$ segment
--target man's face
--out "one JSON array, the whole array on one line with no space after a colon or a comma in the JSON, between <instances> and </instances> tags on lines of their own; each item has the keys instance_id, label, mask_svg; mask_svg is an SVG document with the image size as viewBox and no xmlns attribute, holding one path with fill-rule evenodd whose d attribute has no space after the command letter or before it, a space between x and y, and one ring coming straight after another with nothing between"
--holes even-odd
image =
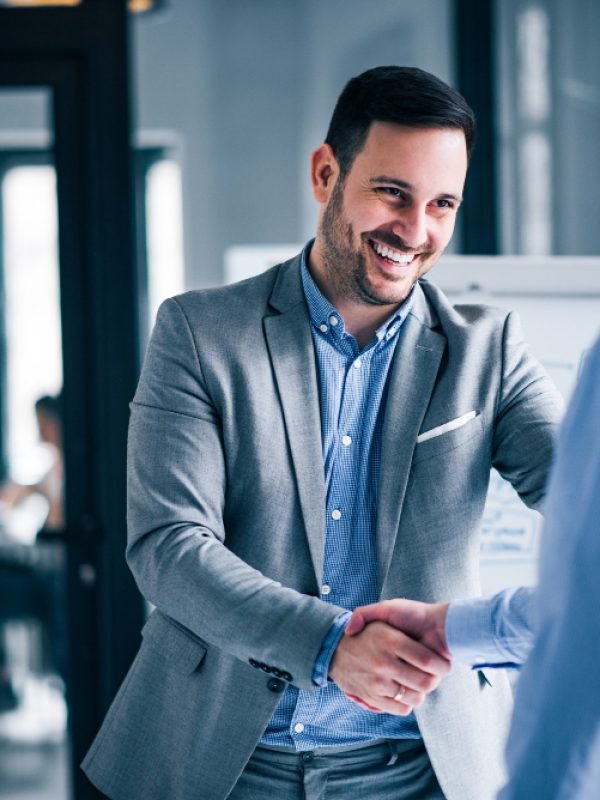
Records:
<instances>
[{"instance_id":1,"label":"man's face","mask_svg":"<svg viewBox=\"0 0 600 800\"><path fill-rule=\"evenodd\" d=\"M342 299L369 305L399 304L407 297L416 280L427 272L443 252L451 239L462 194L467 167L467 156L464 133L457 129L420 129L375 122L370 129L363 149L356 157L344 181L340 180L337 164L328 146L324 145L322 167L329 156L332 162L329 185L323 187L320 197L315 185L315 193L323 204L317 238L318 272L336 301Z\"/></svg>"}]
</instances>

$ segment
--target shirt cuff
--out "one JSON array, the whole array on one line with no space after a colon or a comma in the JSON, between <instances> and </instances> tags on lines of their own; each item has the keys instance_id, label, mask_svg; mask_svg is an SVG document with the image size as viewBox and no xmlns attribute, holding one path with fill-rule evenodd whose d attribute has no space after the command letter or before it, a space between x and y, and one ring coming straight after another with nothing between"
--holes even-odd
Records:
<instances>
[{"instance_id":1,"label":"shirt cuff","mask_svg":"<svg viewBox=\"0 0 600 800\"><path fill-rule=\"evenodd\" d=\"M330 661L352 615L350 611L346 611L340 613L334 620L331 627L324 639L312 673L312 680L315 685L321 687L325 687L328 682L328 674Z\"/></svg>"},{"instance_id":2,"label":"shirt cuff","mask_svg":"<svg viewBox=\"0 0 600 800\"><path fill-rule=\"evenodd\" d=\"M516 600L529 599L527 590L508 590L492 597L467 599L455 601L450 604L446 619L446 634L447 644L453 658L464 663L468 663L475 669L483 667L490 668L518 668L525 658L531 642L531 632L529 621L520 609L522 617L517 620L518 624L513 624L514 606Z\"/></svg>"}]
</instances>

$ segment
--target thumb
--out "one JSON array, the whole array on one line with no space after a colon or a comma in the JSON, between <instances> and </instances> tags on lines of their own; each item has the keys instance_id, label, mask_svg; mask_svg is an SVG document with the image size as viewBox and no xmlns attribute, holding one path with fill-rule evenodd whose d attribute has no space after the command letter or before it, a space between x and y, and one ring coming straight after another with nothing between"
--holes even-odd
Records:
<instances>
[{"instance_id":1,"label":"thumb","mask_svg":"<svg viewBox=\"0 0 600 800\"><path fill-rule=\"evenodd\" d=\"M345 630L345 635L352 636L361 632L364 628L367 622L364 614L363 609L359 608L354 611Z\"/></svg>"}]
</instances>

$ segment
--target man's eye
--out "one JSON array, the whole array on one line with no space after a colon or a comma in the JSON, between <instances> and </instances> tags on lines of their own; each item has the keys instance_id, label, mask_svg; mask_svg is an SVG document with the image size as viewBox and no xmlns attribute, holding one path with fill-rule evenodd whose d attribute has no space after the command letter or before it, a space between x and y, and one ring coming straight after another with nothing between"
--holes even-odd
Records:
<instances>
[{"instance_id":1,"label":"man's eye","mask_svg":"<svg viewBox=\"0 0 600 800\"><path fill-rule=\"evenodd\" d=\"M455 203L451 200L446 198L442 198L435 201L436 207L441 208L447 208L451 209L455 207Z\"/></svg>"},{"instance_id":2,"label":"man's eye","mask_svg":"<svg viewBox=\"0 0 600 800\"><path fill-rule=\"evenodd\" d=\"M394 187L377 187L375 192L383 194L394 199L403 199L404 195L401 189Z\"/></svg>"}]
</instances>

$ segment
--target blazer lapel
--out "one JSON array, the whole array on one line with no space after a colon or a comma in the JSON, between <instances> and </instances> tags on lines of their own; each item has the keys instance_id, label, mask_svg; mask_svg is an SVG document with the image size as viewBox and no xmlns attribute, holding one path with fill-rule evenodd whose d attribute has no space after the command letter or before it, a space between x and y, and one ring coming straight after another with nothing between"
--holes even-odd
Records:
<instances>
[{"instance_id":1,"label":"blazer lapel","mask_svg":"<svg viewBox=\"0 0 600 800\"><path fill-rule=\"evenodd\" d=\"M433 390L442 355L446 345L446 337L432 329L434 322L421 288L417 284L413 309L403 325L390 370L386 405L382 434L382 453L378 492L378 507L376 533L378 570L378 590L381 592L389 567L397 533L416 440Z\"/></svg>"},{"instance_id":2,"label":"blazer lapel","mask_svg":"<svg viewBox=\"0 0 600 800\"><path fill-rule=\"evenodd\" d=\"M271 296L270 305L279 313L263 318L264 330L280 397L296 478L301 507L313 564L318 582L322 576L325 538L325 494L319 399L314 348L307 309L301 283L298 257L282 266Z\"/></svg>"}]
</instances>

